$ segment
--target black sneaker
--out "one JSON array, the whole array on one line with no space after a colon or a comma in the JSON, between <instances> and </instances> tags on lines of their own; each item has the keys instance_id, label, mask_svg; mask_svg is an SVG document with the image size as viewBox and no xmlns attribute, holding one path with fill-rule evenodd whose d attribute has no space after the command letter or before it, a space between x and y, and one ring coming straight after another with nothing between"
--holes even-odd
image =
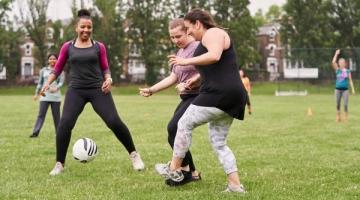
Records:
<instances>
[{"instance_id":1,"label":"black sneaker","mask_svg":"<svg viewBox=\"0 0 360 200\"><path fill-rule=\"evenodd\" d=\"M166 183L169 187L170 186L174 187L183 185L189 183L193 181L195 181L192 176L192 173L188 171L181 170L181 172L183 175L183 179L180 181L176 181L170 178L165 180L165 185Z\"/></svg>"},{"instance_id":2,"label":"black sneaker","mask_svg":"<svg viewBox=\"0 0 360 200\"><path fill-rule=\"evenodd\" d=\"M33 138L39 137L37 136L39 135L32 134L28 137Z\"/></svg>"}]
</instances>

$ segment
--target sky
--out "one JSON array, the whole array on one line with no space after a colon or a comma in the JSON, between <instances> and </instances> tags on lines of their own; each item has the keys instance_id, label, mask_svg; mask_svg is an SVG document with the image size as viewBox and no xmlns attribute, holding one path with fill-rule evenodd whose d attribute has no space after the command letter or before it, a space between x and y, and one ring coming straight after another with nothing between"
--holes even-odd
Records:
<instances>
[{"instance_id":1,"label":"sky","mask_svg":"<svg viewBox=\"0 0 360 200\"><path fill-rule=\"evenodd\" d=\"M53 20L71 18L71 9L70 11L71 4L71 0L51 0L49 6L47 13L48 17ZM286 3L287 0L250 0L250 4L248 8L249 8L251 14L253 15L256 13L258 9L262 9L263 13L265 14L270 6L275 4L276 5L281 6ZM18 13L17 11L20 5L25 1L22 0L16 0L16 2L13 6L13 13Z\"/></svg>"},{"instance_id":2,"label":"sky","mask_svg":"<svg viewBox=\"0 0 360 200\"><path fill-rule=\"evenodd\" d=\"M248 7L252 16L253 15L257 12L258 9L262 9L262 10L264 14L267 13L268 9L271 5L276 5L280 6L284 5L287 1L288 0L250 0L250 5Z\"/></svg>"}]
</instances>

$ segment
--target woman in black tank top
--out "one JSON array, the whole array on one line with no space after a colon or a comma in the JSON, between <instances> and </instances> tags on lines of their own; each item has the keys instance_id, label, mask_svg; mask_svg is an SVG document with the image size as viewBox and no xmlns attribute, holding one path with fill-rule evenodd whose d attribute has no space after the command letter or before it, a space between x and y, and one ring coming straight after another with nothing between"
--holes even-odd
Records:
<instances>
[{"instance_id":1,"label":"woman in black tank top","mask_svg":"<svg viewBox=\"0 0 360 200\"><path fill-rule=\"evenodd\" d=\"M246 91L241 81L238 71L236 60L235 51L228 34L222 29L217 27L211 16L206 12L199 9L193 9L184 18L188 33L201 42L194 53L194 57L185 59L173 55L169 57L169 65L195 65L201 76L202 81L199 95L195 99L180 120L178 126L178 130L174 146L173 158L169 168L169 182L174 181L179 181L182 176L181 171L178 170L182 161L184 152L190 147L192 130L196 127L205 123L209 123L209 132L212 145L217 154L220 161L228 178L228 186L226 191L243 193L245 190L240 181L238 176L235 157L226 144L226 139L229 128L234 118L243 120L246 101Z\"/></svg>"},{"instance_id":2,"label":"woman in black tank top","mask_svg":"<svg viewBox=\"0 0 360 200\"><path fill-rule=\"evenodd\" d=\"M108 64L105 47L101 42L94 42L91 38L92 30L93 26L89 11L85 10L78 11L78 19L76 27L77 38L73 41L66 42L61 49L59 58L52 73L42 88L42 92L48 91L49 86L63 70L65 64L68 63L70 70L69 82L70 82L66 95L61 118L57 128L56 143L56 163L50 175L54 176L63 173L67 152L71 137L72 131L79 116L87 103L91 103L94 110L112 131L120 142L124 145L128 153L134 169L138 171L144 169L144 164L139 154L136 150L131 134L127 127L120 118L117 112L116 107L111 94L111 87L112 81Z\"/></svg>"}]
</instances>

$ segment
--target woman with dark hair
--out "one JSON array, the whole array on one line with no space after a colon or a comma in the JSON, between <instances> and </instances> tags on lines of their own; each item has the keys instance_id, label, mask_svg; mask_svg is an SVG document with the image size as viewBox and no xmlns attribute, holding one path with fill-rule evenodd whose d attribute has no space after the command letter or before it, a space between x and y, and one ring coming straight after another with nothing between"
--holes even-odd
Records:
<instances>
[{"instance_id":1,"label":"woman with dark hair","mask_svg":"<svg viewBox=\"0 0 360 200\"><path fill-rule=\"evenodd\" d=\"M76 28L77 38L73 41L69 41L64 44L61 49L58 61L52 73L42 88L42 92L48 91L50 85L60 74L63 69L67 61L70 69L69 82L69 87L65 99L62 116L57 130L56 143L56 165L50 173L50 175L57 175L63 172L67 150L69 145L72 130L74 127L77 119L86 104L90 102L95 111L113 132L117 138L124 146L128 152L135 170L144 170L144 164L140 156L136 151L131 135L127 127L121 120L117 112L111 93L110 93L112 81L108 64L105 45L100 42L91 39L92 30L93 26L89 11L85 10L79 10Z\"/></svg>"},{"instance_id":2,"label":"woman with dark hair","mask_svg":"<svg viewBox=\"0 0 360 200\"><path fill-rule=\"evenodd\" d=\"M41 96L40 95L40 89L42 88L45 81L51 73L57 61L57 54L49 54L47 58L48 58L48 66L42 68L39 73L39 80L35 92L33 99L36 100L40 97L39 101L40 101L39 111L37 119L32 133L29 138L36 138L39 134L45 120L46 114L50 104L51 108L55 129L55 134L60 119L60 115L61 93L60 89L64 82L64 77L63 73L50 85L50 89L44 94L46 96Z\"/></svg>"},{"instance_id":3,"label":"woman with dark hair","mask_svg":"<svg viewBox=\"0 0 360 200\"><path fill-rule=\"evenodd\" d=\"M355 92L351 75L351 71L347 68L347 63L345 59L340 57L339 59L340 51L340 49L337 49L334 55L332 62L332 66L335 71L336 75L335 95L336 99L336 122L340 122L341 120L341 113L340 108L341 100L343 97L344 111L344 119L345 123L348 119L348 103L349 93L348 89L350 85L352 92L352 94L355 94Z\"/></svg>"},{"instance_id":4,"label":"woman with dark hair","mask_svg":"<svg viewBox=\"0 0 360 200\"><path fill-rule=\"evenodd\" d=\"M228 183L225 191L244 193L245 190L239 179L235 156L226 143L228 132L234 118L243 120L246 101L246 91L239 76L234 47L227 32L217 26L211 16L206 12L199 9L193 9L184 18L188 33L193 36L196 40L201 41L192 58L184 58L173 55L169 56L169 64L182 66L189 65L195 65L200 74L202 80L199 94L187 109L179 121L174 146L172 161L168 167L166 184L170 185L174 182L180 182L184 177L180 167L183 159L191 144L193 129L203 124L208 123L209 136L212 146L218 157L228 178Z\"/></svg>"}]
</instances>

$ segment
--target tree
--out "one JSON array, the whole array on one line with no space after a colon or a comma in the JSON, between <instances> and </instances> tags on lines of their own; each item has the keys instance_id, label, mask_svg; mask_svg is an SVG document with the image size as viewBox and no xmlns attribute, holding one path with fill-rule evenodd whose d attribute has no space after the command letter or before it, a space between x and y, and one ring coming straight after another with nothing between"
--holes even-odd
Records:
<instances>
[{"instance_id":1,"label":"tree","mask_svg":"<svg viewBox=\"0 0 360 200\"><path fill-rule=\"evenodd\" d=\"M331 24L329 12L331 8L330 1L326 0L309 1L307 0L291 0L286 3L284 7L285 14L283 15L281 25L282 23L281 34L282 42L285 47L290 47L291 54L286 54L291 56L289 59L300 61L306 66L316 66L323 70L328 71L330 70L329 64L329 60L334 53L330 51L319 51L318 48L330 48L334 47L335 31L334 27ZM313 11L316 7L316 12Z\"/></svg>"},{"instance_id":2,"label":"tree","mask_svg":"<svg viewBox=\"0 0 360 200\"><path fill-rule=\"evenodd\" d=\"M93 19L94 25L94 38L99 41L104 42L107 48L107 52L109 60L110 67L113 77L115 81L119 78L122 72L121 63L123 59L123 55L125 43L124 20L119 10L122 5L122 1L116 0L105 0L107 1L99 0L95 0L94 4L99 11Z\"/></svg>"},{"instance_id":3,"label":"tree","mask_svg":"<svg viewBox=\"0 0 360 200\"><path fill-rule=\"evenodd\" d=\"M282 8L276 5L271 5L269 9L267 13L266 12L266 17L267 21L272 22L280 19L282 15Z\"/></svg>"},{"instance_id":4,"label":"tree","mask_svg":"<svg viewBox=\"0 0 360 200\"><path fill-rule=\"evenodd\" d=\"M251 63L253 63L259 59L259 55L256 50L257 43L256 38L257 27L256 27L254 19L250 15L250 13L247 7L250 2L247 0L214 0L213 6L212 8L215 13L214 17L216 22L220 25L228 29L230 35L236 51L237 55L238 64L241 66L245 66Z\"/></svg>"},{"instance_id":5,"label":"tree","mask_svg":"<svg viewBox=\"0 0 360 200\"><path fill-rule=\"evenodd\" d=\"M335 43L334 47L339 48L344 48L348 47L352 49L346 54L350 54L354 59L353 61L356 63L360 63L360 51L358 47L360 46L360 2L356 0L339 0L335 1L331 1L331 5L329 10L331 18L331 24L335 30ZM357 70L356 73L359 78L360 75L360 70Z\"/></svg>"},{"instance_id":6,"label":"tree","mask_svg":"<svg viewBox=\"0 0 360 200\"><path fill-rule=\"evenodd\" d=\"M266 21L264 14L263 16L263 11L260 9L258 9L254 16L253 17L254 21L255 19L255 23L256 27L259 27L265 25L267 23L267 19Z\"/></svg>"},{"instance_id":7,"label":"tree","mask_svg":"<svg viewBox=\"0 0 360 200\"><path fill-rule=\"evenodd\" d=\"M168 2L160 0L134 0L133 2L129 2L129 9L127 13L127 18L129 21L129 31L126 33L129 40L129 45L134 45L140 50L146 69L145 79L146 83L150 85L155 83L157 81L157 77L160 68L167 68L167 56L170 52L170 42L168 36L167 24L171 15L171 11L168 7Z\"/></svg>"},{"instance_id":8,"label":"tree","mask_svg":"<svg viewBox=\"0 0 360 200\"><path fill-rule=\"evenodd\" d=\"M20 16L25 29L27 33L34 43L36 47L37 52L35 55L41 66L45 66L47 63L47 59L46 57L48 52L47 39L47 23L46 12L49 4L49 0L27 0L23 7L20 10Z\"/></svg>"},{"instance_id":9,"label":"tree","mask_svg":"<svg viewBox=\"0 0 360 200\"><path fill-rule=\"evenodd\" d=\"M0 26L0 64L6 67L7 71L7 80L14 80L18 72L18 67L20 63L19 44L19 39L23 34L20 30L16 30L13 26L11 21L4 20L7 23L1 23ZM6 12L10 10L10 5L12 2L12 0L4 0L0 2L0 20L7 19Z\"/></svg>"}]
</instances>

